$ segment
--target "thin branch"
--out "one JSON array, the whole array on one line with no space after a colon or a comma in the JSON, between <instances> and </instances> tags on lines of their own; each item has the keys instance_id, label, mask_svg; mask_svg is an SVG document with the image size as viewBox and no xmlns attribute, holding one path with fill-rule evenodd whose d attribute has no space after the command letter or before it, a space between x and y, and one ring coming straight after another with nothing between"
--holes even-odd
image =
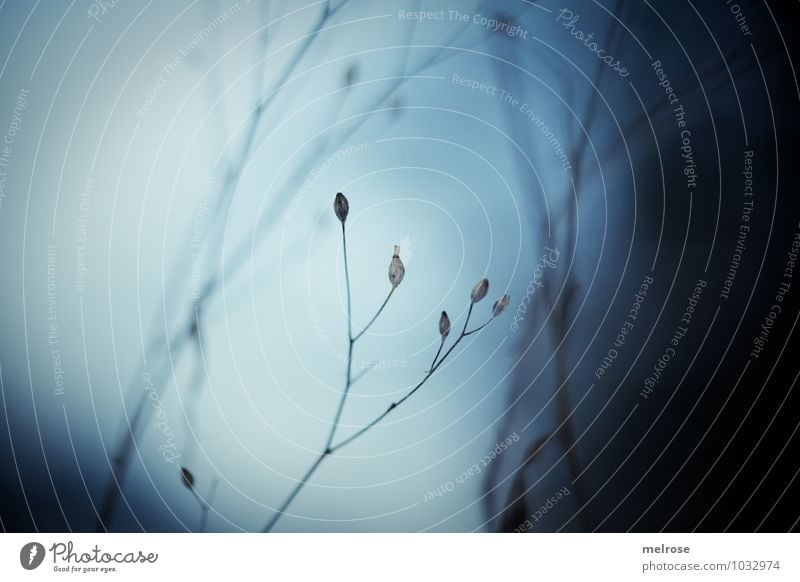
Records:
<instances>
[{"instance_id":1,"label":"thin branch","mask_svg":"<svg viewBox=\"0 0 800 582\"><path fill-rule=\"evenodd\" d=\"M277 87L256 104L252 112L238 156L226 160L228 166L216 202L216 209L220 211L238 187L244 165L248 160L255 142L255 138L265 113L305 56L327 21L347 4L349 0L344 0L334 7L328 2L310 34L304 40L274 84ZM106 509L98 523L98 528L104 529L111 517L115 503L119 495L125 466L138 432L136 426L127 430L113 461L114 465L107 489L105 503ZM200 298L191 304L193 309L204 306L221 287L215 273L203 283ZM176 349L183 346L183 331L180 326L174 337L165 341L151 342L146 351L153 354L163 354L163 348L172 346ZM443 62L456 52L442 52L422 63L418 71ZM389 86L388 91L378 99L378 104L384 101L402 84L403 78ZM174 264L170 271L167 288L177 287L171 283L179 277L179 271ZM219 218L210 225L211 230L223 223L226 212L212 212L213 217ZM368 118L363 117L345 132L344 139L353 134ZM150 412L143 405L146 399L139 396L139 416ZM160 374L153 374L153 380L157 388L165 384ZM164 313L164 302L155 312L156 323ZM263 83L264 58L259 66L258 80ZM462 26L447 44L452 44L466 28ZM136 393L137 377L131 380L131 392ZM246 263L234 261L234 272ZM222 249L222 245L208 244L207 247ZM208 239L216 239L213 229ZM352 348L351 344L350 367L352 366ZM148 356L143 354L143 361ZM258 232L258 224L254 230ZM349 379L348 384L354 383Z\"/></svg>"},{"instance_id":2,"label":"thin branch","mask_svg":"<svg viewBox=\"0 0 800 582\"><path fill-rule=\"evenodd\" d=\"M216 212L211 212L212 221L209 226L209 241L214 238L214 229L223 223L227 213L221 211L226 200L230 202L238 186L243 169L253 149L257 132L265 113L300 63L328 20L350 1L344 0L334 7L328 2L312 30L281 73L275 83L275 89L259 100L253 109L239 155L226 159L227 169L216 202ZM144 393L139 395L135 422L123 433L123 437L112 460L111 475L105 491L102 509L96 525L96 531L106 531L120 494L127 464L133 450L133 445L138 435L139 417L151 412L145 405L148 396ZM150 342L142 355L140 365L134 369L138 370L146 364L149 355L162 355L166 349L183 347L181 327L173 338ZM192 308L202 306L220 287L215 273L204 282L203 291L199 299L192 303ZM176 281L180 280L181 272L178 266L183 261L175 261L170 269L165 289L177 288ZM266 56L257 65L256 85L263 85L266 62ZM134 394L138 391L139 378L136 374L131 378L129 393ZM164 300L154 313L154 324L158 323L164 314ZM167 383L160 375L153 374L153 382L157 390ZM206 253L211 252L215 249L222 249L222 245L206 243ZM191 238L193 231L190 225L186 237ZM220 229L216 228L218 237Z\"/></svg>"},{"instance_id":3,"label":"thin branch","mask_svg":"<svg viewBox=\"0 0 800 582\"><path fill-rule=\"evenodd\" d=\"M200 504L201 510L201 515L199 527L199 531L203 532L207 531L208 512L212 506L214 497L218 486L218 479L215 477L212 482L207 500L202 500L197 492L192 487L192 491Z\"/></svg>"},{"instance_id":4,"label":"thin branch","mask_svg":"<svg viewBox=\"0 0 800 582\"><path fill-rule=\"evenodd\" d=\"M446 337L442 337L439 347L436 353L428 370L429 372L433 370L437 360L443 349Z\"/></svg>"},{"instance_id":5,"label":"thin branch","mask_svg":"<svg viewBox=\"0 0 800 582\"><path fill-rule=\"evenodd\" d=\"M345 222L342 220L342 237L343 245L344 267L346 284L347 306L348 334L348 353L346 379L345 386L324 448L323 455L327 454L334 437L352 382L352 357L354 341L352 333L352 318L351 295L347 254L346 233Z\"/></svg>"},{"instance_id":6,"label":"thin branch","mask_svg":"<svg viewBox=\"0 0 800 582\"><path fill-rule=\"evenodd\" d=\"M462 332L453 344L445 353L439 361L433 365L422 380L401 399L393 403L381 414L368 424L352 435L333 447L330 446L330 439L324 451L320 453L314 462L300 481L298 481L291 493L263 529L265 533L271 530L297 495L308 482L324 459L363 435L378 424L395 409L401 405L420 389L443 363L461 341L469 335L483 328L486 324L473 330L467 331L467 327L475 304L471 302ZM331 431L331 435L335 434L336 423ZM437 354L441 352L442 343Z\"/></svg>"},{"instance_id":7,"label":"thin branch","mask_svg":"<svg viewBox=\"0 0 800 582\"><path fill-rule=\"evenodd\" d=\"M271 222L278 218L281 214L271 212L278 201L278 197L274 197L267 203L267 207L257 222L241 240L224 261L224 269L226 283L232 280L241 269L248 264L247 259L251 257L253 252L265 239L270 232ZM441 64L459 53L459 51L442 49L416 65L409 73L394 78L385 91L380 94L365 110L370 111L377 110L392 97L404 82L420 74L430 67ZM336 138L335 142L344 143L354 135L372 116L362 115ZM442 46L451 48L469 27L458 27L456 31ZM300 169L325 153L320 146L314 148L305 163L299 166ZM293 176L288 182L287 191L292 191L293 182L297 179ZM482 36L479 41L469 45L465 48L474 48L484 41ZM334 140L326 140L320 143L327 144Z\"/></svg>"},{"instance_id":8,"label":"thin branch","mask_svg":"<svg viewBox=\"0 0 800 582\"><path fill-rule=\"evenodd\" d=\"M129 421L125 412L125 428L114 455L110 460L111 475L106 485L100 512L95 525L95 532L104 532L109 531L109 525L114 513L123 485L129 465L128 461L135 449L135 441L138 434L144 424L142 418L152 411L152 407L148 408L147 403L151 400L149 396L149 389L141 390L141 378L138 374L130 379L130 391L137 389L141 391L132 417ZM180 333L167 344L167 352L177 352L175 359L182 353L182 348L189 337L188 329ZM160 396L156 377L161 375L161 370L169 372L169 362L162 353L158 368L151 376L155 393Z\"/></svg>"},{"instance_id":9,"label":"thin branch","mask_svg":"<svg viewBox=\"0 0 800 582\"><path fill-rule=\"evenodd\" d=\"M372 368L372 367L378 362L374 360L369 363L368 367L362 369L360 373L359 373L353 377L351 383L351 387L364 377Z\"/></svg>"},{"instance_id":10,"label":"thin branch","mask_svg":"<svg viewBox=\"0 0 800 582\"><path fill-rule=\"evenodd\" d=\"M360 429L352 435L331 448L330 452L333 453L355 440L373 428L378 424L395 409L407 400L423 386L443 363L461 341L469 335L479 330L477 329L467 332L466 329L469 322L474 304L471 303L462 332L456 340L437 363L426 373L425 377L404 396L396 402L391 403L386 410L372 421Z\"/></svg>"},{"instance_id":11,"label":"thin branch","mask_svg":"<svg viewBox=\"0 0 800 582\"><path fill-rule=\"evenodd\" d=\"M484 323L478 327L470 331L465 333L465 337L478 332L487 326L494 318L495 317L492 317Z\"/></svg>"},{"instance_id":12,"label":"thin branch","mask_svg":"<svg viewBox=\"0 0 800 582\"><path fill-rule=\"evenodd\" d=\"M265 533L271 531L275 524L285 512L288 507L316 470L328 453L323 451L317 458L303 477L299 480L290 494L280 507L278 509L262 531Z\"/></svg>"},{"instance_id":13,"label":"thin branch","mask_svg":"<svg viewBox=\"0 0 800 582\"><path fill-rule=\"evenodd\" d=\"M366 326L354 337L352 339L353 342L357 341L372 325L376 320L383 310L387 304L393 293L396 288L394 285L389 292L386 298L376 313Z\"/></svg>"}]
</instances>

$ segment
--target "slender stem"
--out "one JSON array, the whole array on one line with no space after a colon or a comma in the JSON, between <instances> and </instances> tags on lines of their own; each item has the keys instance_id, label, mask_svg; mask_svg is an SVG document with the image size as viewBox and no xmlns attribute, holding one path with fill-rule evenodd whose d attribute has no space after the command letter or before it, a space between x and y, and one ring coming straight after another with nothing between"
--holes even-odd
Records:
<instances>
[{"instance_id":1,"label":"slender stem","mask_svg":"<svg viewBox=\"0 0 800 582\"><path fill-rule=\"evenodd\" d=\"M352 360L352 346L355 340L351 336L350 345L350 355L348 363L348 382L342 399L324 451L319 454L316 459L301 480L299 480L290 494L263 529L263 533L269 532L284 513L293 500L306 484L324 459L358 438L375 426L393 410L399 406L419 390L442 364L462 340L469 335L478 331L487 325L491 320L480 327L468 332L467 327L472 314L474 304L470 303L470 305L462 332L453 344L437 362L438 357L442 350L444 343L444 339L441 343L431 368L420 382L401 399L393 403L380 415L368 424L349 437L332 447L331 445L346 397L347 391L352 384L349 373ZM349 280L346 276L348 283L348 297L349 295ZM343 242L344 240L344 227L343 229ZM345 258L345 269L347 263Z\"/></svg>"},{"instance_id":2,"label":"slender stem","mask_svg":"<svg viewBox=\"0 0 800 582\"><path fill-rule=\"evenodd\" d=\"M468 311L464 325L459 340L466 334L466 329L470 320L474 306L474 302L470 302L469 308Z\"/></svg>"},{"instance_id":3,"label":"slender stem","mask_svg":"<svg viewBox=\"0 0 800 582\"><path fill-rule=\"evenodd\" d=\"M226 157L229 164L235 164L227 169L216 207L220 209L223 202L238 185L242 170L253 148L256 134L269 107L277 95L281 94L295 71L326 23L331 18L347 4L349 0L344 0L334 7L330 1L326 5L311 34L309 34L274 83L275 89L266 92L266 96L258 101L252 111L250 121L239 156L232 155L230 159ZM135 439L135 431L130 429L123 432L123 438L112 461L111 475L106 486L102 510L96 524L97 531L107 531L120 494L125 470L134 447L127 439ZM221 288L214 273L204 284L200 302L206 302L210 297L212 292ZM173 282L180 277L181 270L172 266L168 283L164 288L171 289L176 286ZM258 85L262 84L267 57L260 60L258 72L256 76ZM250 242L242 245L244 259L249 256ZM163 304L156 312L156 322L163 309ZM236 267L240 268L248 263L241 260ZM225 212L216 212L214 216L225 216ZM136 381L135 377L130 384L135 387ZM164 384L156 378L155 383ZM265 52L266 42L261 48ZM139 401L145 402L146 396ZM149 348L152 352L157 348ZM143 412L148 415L148 409Z\"/></svg>"},{"instance_id":4,"label":"slender stem","mask_svg":"<svg viewBox=\"0 0 800 582\"><path fill-rule=\"evenodd\" d=\"M201 518L200 523L202 526L203 518L202 514L205 512L207 505L203 499L200 496L195 489L193 485L189 485L188 488L193 497L197 502L201 510Z\"/></svg>"},{"instance_id":5,"label":"slender stem","mask_svg":"<svg viewBox=\"0 0 800 582\"><path fill-rule=\"evenodd\" d=\"M346 288L348 330L348 351L346 380L342 395L323 450L319 455L303 477L297 483L289 495L284 501L264 528L262 532L269 532L285 512L288 507L307 482L330 451L330 446L333 440L352 383L352 357L354 340L352 333L352 304L347 253L346 234L345 222L342 222L342 234L344 265Z\"/></svg>"},{"instance_id":6,"label":"slender stem","mask_svg":"<svg viewBox=\"0 0 800 582\"><path fill-rule=\"evenodd\" d=\"M349 274L345 223L342 221L342 231L343 251L344 267L346 286L347 304L348 326L348 337L351 342L353 341L352 328L352 317L351 296Z\"/></svg>"},{"instance_id":7,"label":"slender stem","mask_svg":"<svg viewBox=\"0 0 800 582\"><path fill-rule=\"evenodd\" d=\"M121 495L124 481L130 464L130 459L135 449L136 438L143 426L142 419L152 410L147 408L148 396L148 390L143 390L139 395L135 411L132 418L126 425L126 429L111 461L111 476L106 485L100 512L95 525L95 532L108 532L109 528L118 500ZM168 344L168 350L181 354L180 350L188 337L187 333L182 333ZM168 360L162 360L152 376L156 393L158 393L156 386L162 370L167 370ZM136 384L142 382L138 376L131 379L131 388L142 389Z\"/></svg>"},{"instance_id":8,"label":"slender stem","mask_svg":"<svg viewBox=\"0 0 800 582\"><path fill-rule=\"evenodd\" d=\"M222 204L238 186L244 166L254 145L254 139L261 120L269 104L282 87L311 43L306 40L306 44L297 55L294 62L287 67L276 89L264 100L259 100L251 114L243 145L239 156L233 164L228 166L219 194L216 206L217 211L211 214L216 218L226 215L220 211ZM136 436L135 428L124 433L115 458L111 476L106 487L102 509L96 524L96 532L107 531L116 503L121 491L125 468L128 463ZM206 300L211 291L216 287L216 275L212 275L203 286L204 292L201 297ZM173 265L165 289L172 289L175 285L174 281L179 276L180 270ZM258 74L259 84L263 84L263 75L267 57L259 61ZM326 6L322 19L318 25L318 29L330 15L330 6ZM146 394L142 394L139 402L146 402ZM156 313L156 322L161 311L160 307ZM213 249L221 246L212 244ZM132 379L132 386L138 381Z\"/></svg>"},{"instance_id":9,"label":"slender stem","mask_svg":"<svg viewBox=\"0 0 800 582\"><path fill-rule=\"evenodd\" d=\"M352 435L331 448L329 452L334 453L340 449L358 438L378 424L393 410L399 406L415 393L420 388L424 385L438 367L437 363L425 376L417 385L402 398L396 402L391 403L387 409L372 421L360 429ZM452 350L465 336L461 335L445 354L440 362L443 362Z\"/></svg>"},{"instance_id":10,"label":"slender stem","mask_svg":"<svg viewBox=\"0 0 800 582\"><path fill-rule=\"evenodd\" d=\"M300 491L309 480L328 453L322 452L317 458L303 477L299 480L290 494L278 509L262 531L265 533L270 532L276 523L285 512L288 507Z\"/></svg>"},{"instance_id":11,"label":"slender stem","mask_svg":"<svg viewBox=\"0 0 800 582\"><path fill-rule=\"evenodd\" d=\"M345 385L342 394L324 449L323 454L328 451L333 440L352 382L352 357L354 341L352 331L352 309L351 294L347 253L346 232L345 224L343 220L342 225L342 233L344 264L346 286L347 308L348 334L348 352L346 378Z\"/></svg>"},{"instance_id":12,"label":"slender stem","mask_svg":"<svg viewBox=\"0 0 800 582\"><path fill-rule=\"evenodd\" d=\"M243 268L248 265L254 248L265 240L266 235L274 231L269 227L270 220L274 220L276 214L269 212L271 205L262 215L263 223L260 219L251 227L247 236L243 237L239 244L226 259L224 268L226 284ZM406 81L423 72L430 67L441 64L461 52L453 50L440 50L404 74L399 74L386 88L365 110L374 111L379 110L400 88ZM338 138L338 143L344 144L373 116L365 115L360 115ZM465 27L457 27L455 33L440 45L444 47L452 47L456 45L456 41L469 29ZM328 16L330 17L342 7L344 3L334 7ZM468 43L465 48L470 49L479 45L481 41L473 43ZM302 167L314 160L318 156L312 155ZM316 149L311 152L316 153ZM320 151L320 155L325 153Z\"/></svg>"},{"instance_id":13,"label":"slender stem","mask_svg":"<svg viewBox=\"0 0 800 582\"><path fill-rule=\"evenodd\" d=\"M434 358L433 359L431 364L429 368L429 371L433 370L434 366L435 365L438 358L442 351L445 341L446 337L442 337L439 348L438 349Z\"/></svg>"},{"instance_id":14,"label":"slender stem","mask_svg":"<svg viewBox=\"0 0 800 582\"><path fill-rule=\"evenodd\" d=\"M360 380L369 372L376 363L374 360L369 363L369 366L365 368L360 372L358 374L354 375L351 382L351 386L356 384Z\"/></svg>"},{"instance_id":15,"label":"slender stem","mask_svg":"<svg viewBox=\"0 0 800 582\"><path fill-rule=\"evenodd\" d=\"M355 433L331 448L329 452L334 453L343 447L357 439L378 424L396 408L408 399L423 386L443 363L461 341L470 334L474 333L486 325L467 332L467 328L472 312L474 304L471 303L464 326L460 335L438 362L434 363L423 379L416 385L404 396L399 401L391 403L386 410L372 421L360 429Z\"/></svg>"},{"instance_id":16,"label":"slender stem","mask_svg":"<svg viewBox=\"0 0 800 582\"><path fill-rule=\"evenodd\" d=\"M376 313L366 326L354 337L352 339L353 342L357 341L373 324L384 309L396 288L393 286L389 292L386 298Z\"/></svg>"},{"instance_id":17,"label":"slender stem","mask_svg":"<svg viewBox=\"0 0 800 582\"><path fill-rule=\"evenodd\" d=\"M464 334L466 336L476 333L480 331L488 325L494 318L492 317L484 323L478 327Z\"/></svg>"},{"instance_id":18,"label":"slender stem","mask_svg":"<svg viewBox=\"0 0 800 582\"><path fill-rule=\"evenodd\" d=\"M351 378L352 368L352 363L353 341L350 340L348 348L348 360L346 382L331 428L325 445L324 452L328 452L338 426L350 388L352 384Z\"/></svg>"},{"instance_id":19,"label":"slender stem","mask_svg":"<svg viewBox=\"0 0 800 582\"><path fill-rule=\"evenodd\" d=\"M218 486L218 479L215 477L212 481L211 487L208 496L207 500L203 501L193 488L192 491L200 504L201 510L201 515L199 527L199 532L205 532L207 528L208 513L212 506L214 497Z\"/></svg>"}]
</instances>

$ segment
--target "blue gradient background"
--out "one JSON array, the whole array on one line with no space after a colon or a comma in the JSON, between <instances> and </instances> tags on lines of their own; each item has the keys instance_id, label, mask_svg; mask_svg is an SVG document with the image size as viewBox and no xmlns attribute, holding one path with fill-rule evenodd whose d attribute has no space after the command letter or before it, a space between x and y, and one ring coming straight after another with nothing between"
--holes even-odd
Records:
<instances>
[{"instance_id":1,"label":"blue gradient background","mask_svg":"<svg viewBox=\"0 0 800 582\"><path fill-rule=\"evenodd\" d=\"M374 360L387 366L369 371L352 389L338 435L346 436L381 412L422 378L438 346L437 320L444 308L460 330L472 287L482 276L491 279L489 299L475 308L480 323L503 292L512 295L509 312L461 346L423 389L370 434L325 462L279 523L278 531L468 531L490 528L527 446L558 423L552 388L558 377L551 334L541 321L514 333L510 323L547 243L563 251L555 269L546 272L559 292L569 270L578 281L570 334L561 347L575 369L570 386L577 432L592 428L576 449L584 464L612 439L639 393L633 385L614 400L614 384L586 391L658 247L657 288L633 342L647 350L636 363L633 348L617 363L620 380L628 369L639 382L662 347L709 255L709 297L716 296L728 264L740 202L741 106L758 156L765 221L776 189L789 193L793 185L770 175L774 110L795 111L794 89L770 15L759 3L748 4L771 92L767 106L758 68L735 69L735 95L712 47L735 54L743 40L730 14L718 6L697 5L713 37L687 5L627 6L618 14L634 33L607 26L612 3L574 2L572 8L600 45L611 44L633 74L626 80L607 72L597 90L590 86L598 60L555 21L559 4L425 2L425 9L511 17L531 36L512 40L475 23L403 21L397 10L418 10L418 3L351 1L317 34L283 87L274 86L314 28L325 3L119 2L95 21L87 16L90 2L6 2L0 5L0 106L3 133L21 88L31 90L14 143L0 215L4 301L0 302L4 529L93 530L113 456L142 390L141 372L170 371L159 395L181 464L190 467L203 497L218 480L208 528L222 531L259 530L321 449L344 382L347 327L340 231L330 205L337 190L349 197L348 239L355 327L365 324L388 292L387 269L393 245L400 244L407 276L379 320L355 347L355 371ZM125 478L110 530L197 530L199 508L159 449L168 439L149 416ZM640 43L665 64L690 116L703 186L690 211L683 196L677 140L669 113L635 124L641 109L630 84L647 104L664 99ZM498 97L453 83L454 75L498 86L531 105L564 145L580 139L592 99L600 109L587 131L593 153L573 163L581 175L576 236L567 247L558 233L566 227L573 190L550 145L530 121ZM762 275L756 260L791 234L797 203L785 198L771 242L753 230L753 262L742 267L732 312L745 312L746 291ZM602 485L638 436L614 444L586 476L585 491L601 491L595 521L566 529L594 529L619 500L602 497L621 488ZM220 285L200 314L201 351L193 345L167 350L164 338L179 335L195 313L190 296L195 275ZM264 94L270 98L232 199L218 197L232 160L240 157L254 105ZM424 496L465 471L512 433L523 437L486 471L430 502ZM56 394L48 323L48 244L55 248L54 302L65 391ZM538 462L547 475L534 492L545 499L567 481L562 452L547 450ZM86 220L85 290L76 292L82 191L93 180ZM625 530L651 501L643 491L636 507L603 527ZM718 352L691 369L690 382L699 387L721 357ZM669 410L654 434L669 438L685 415ZM734 319L723 313L709 346L722 346ZM719 70L721 87L690 77L688 62L700 71ZM699 316L691 341L699 342L715 311L710 305ZM163 70L198 33L203 38L171 72ZM797 136L797 117L779 114L781 135ZM164 84L147 113L136 115L161 76ZM646 430L658 408L633 421L630 430ZM668 315L647 343L659 303ZM687 432L690 445L703 433L705 418ZM204 247L195 264L190 238L196 233ZM649 460L623 470L636 482ZM688 447L681 447L663 471L674 471ZM666 521L654 514L640 526L656 530ZM685 493L679 482L668 510L670 515ZM572 496L559 509L568 517L578 509ZM205 35L201 30L224 13L224 22ZM501 483L495 497L485 497L488 482ZM244 258L241 269L229 272L231 258ZM753 304L753 329L764 306ZM662 195L660 167L669 175ZM720 223L720 243L709 240ZM443 60L420 68L434 54Z\"/></svg>"}]
</instances>

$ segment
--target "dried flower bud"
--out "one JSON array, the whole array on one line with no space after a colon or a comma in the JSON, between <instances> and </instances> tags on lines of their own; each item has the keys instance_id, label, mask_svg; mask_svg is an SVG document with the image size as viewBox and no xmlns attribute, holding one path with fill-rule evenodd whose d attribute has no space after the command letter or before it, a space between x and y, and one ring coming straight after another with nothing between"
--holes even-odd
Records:
<instances>
[{"instance_id":1,"label":"dried flower bud","mask_svg":"<svg viewBox=\"0 0 800 582\"><path fill-rule=\"evenodd\" d=\"M492 316L496 317L503 313L507 307L510 299L509 295L505 294L498 300L494 303L492 311Z\"/></svg>"},{"instance_id":2,"label":"dried flower bud","mask_svg":"<svg viewBox=\"0 0 800 582\"><path fill-rule=\"evenodd\" d=\"M190 489L193 489L194 485L194 476L189 470L182 466L181 471L182 480L185 486Z\"/></svg>"},{"instance_id":3,"label":"dried flower bud","mask_svg":"<svg viewBox=\"0 0 800 582\"><path fill-rule=\"evenodd\" d=\"M484 278L476 284L471 293L471 299L472 303L476 303L480 301L487 295L489 287L489 283L488 279Z\"/></svg>"},{"instance_id":4,"label":"dried flower bud","mask_svg":"<svg viewBox=\"0 0 800 582\"><path fill-rule=\"evenodd\" d=\"M349 203L346 197L341 193L337 193L335 198L334 205L334 210L337 217L343 224L347 217L349 210Z\"/></svg>"},{"instance_id":5,"label":"dried flower bud","mask_svg":"<svg viewBox=\"0 0 800 582\"><path fill-rule=\"evenodd\" d=\"M395 244L394 252L389 269L389 280L393 287L397 287L402 282L405 272L405 268L399 256L400 247Z\"/></svg>"},{"instance_id":6,"label":"dried flower bud","mask_svg":"<svg viewBox=\"0 0 800 582\"><path fill-rule=\"evenodd\" d=\"M439 329L441 336L442 341L444 341L450 333L451 325L449 318L446 311L442 311L441 316L439 322Z\"/></svg>"}]
</instances>

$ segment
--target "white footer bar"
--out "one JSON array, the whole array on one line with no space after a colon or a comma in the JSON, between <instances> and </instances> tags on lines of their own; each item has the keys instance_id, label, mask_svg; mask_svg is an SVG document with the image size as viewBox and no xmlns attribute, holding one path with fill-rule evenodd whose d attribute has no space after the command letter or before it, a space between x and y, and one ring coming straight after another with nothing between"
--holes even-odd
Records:
<instances>
[{"instance_id":1,"label":"white footer bar","mask_svg":"<svg viewBox=\"0 0 800 582\"><path fill-rule=\"evenodd\" d=\"M800 537L794 534L338 534L0 534L0 580L171 580L177 582L250 579L257 574L261 580L345 580L349 581L416 580L615 580L800 580Z\"/></svg>"}]
</instances>

